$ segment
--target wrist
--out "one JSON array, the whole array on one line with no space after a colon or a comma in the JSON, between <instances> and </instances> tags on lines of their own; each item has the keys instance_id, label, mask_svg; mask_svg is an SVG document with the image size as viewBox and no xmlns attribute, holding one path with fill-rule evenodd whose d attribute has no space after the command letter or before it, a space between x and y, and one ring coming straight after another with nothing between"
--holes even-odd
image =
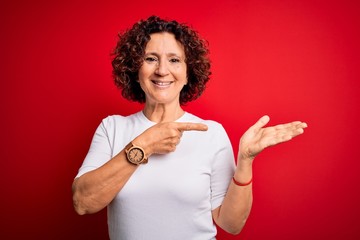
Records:
<instances>
[{"instance_id":1,"label":"wrist","mask_svg":"<svg viewBox=\"0 0 360 240\"><path fill-rule=\"evenodd\" d=\"M235 179L235 177L233 177L232 180L235 185L245 187L243 186L247 186L251 184L253 180L252 177L249 181L245 182L240 182Z\"/></svg>"},{"instance_id":2,"label":"wrist","mask_svg":"<svg viewBox=\"0 0 360 240\"><path fill-rule=\"evenodd\" d=\"M138 137L136 138L131 142L135 145L138 146L139 146L143 149L145 153L145 157L148 159L152 153L150 148L147 143L143 141Z\"/></svg>"},{"instance_id":3,"label":"wrist","mask_svg":"<svg viewBox=\"0 0 360 240\"><path fill-rule=\"evenodd\" d=\"M130 142L130 143L126 145L124 150L126 155L126 159L127 159L129 163L136 165L145 164L148 162L148 158L144 150L141 146L136 145L132 142Z\"/></svg>"},{"instance_id":4,"label":"wrist","mask_svg":"<svg viewBox=\"0 0 360 240\"><path fill-rule=\"evenodd\" d=\"M253 175L252 161L238 161L235 173L234 172L234 177L238 182L245 183L249 182L252 179Z\"/></svg>"},{"instance_id":5,"label":"wrist","mask_svg":"<svg viewBox=\"0 0 360 240\"><path fill-rule=\"evenodd\" d=\"M255 156L249 154L245 154L239 151L238 156L238 161L243 161L252 162L254 160Z\"/></svg>"},{"instance_id":6,"label":"wrist","mask_svg":"<svg viewBox=\"0 0 360 240\"><path fill-rule=\"evenodd\" d=\"M253 176L252 171L239 171L238 168L233 177L233 180L236 185L240 185L236 183L241 183L246 185L250 184L252 182ZM246 184L247 182L248 184Z\"/></svg>"},{"instance_id":7,"label":"wrist","mask_svg":"<svg viewBox=\"0 0 360 240\"><path fill-rule=\"evenodd\" d=\"M244 168L244 170L248 169L251 170L252 168L254 158L249 158L239 157L237 160L237 168L243 170Z\"/></svg>"}]
</instances>

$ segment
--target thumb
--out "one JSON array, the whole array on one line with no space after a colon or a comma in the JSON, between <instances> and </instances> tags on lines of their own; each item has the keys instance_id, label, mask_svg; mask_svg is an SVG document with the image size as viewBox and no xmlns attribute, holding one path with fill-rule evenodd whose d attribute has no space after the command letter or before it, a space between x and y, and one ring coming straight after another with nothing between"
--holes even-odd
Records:
<instances>
[{"instance_id":1,"label":"thumb","mask_svg":"<svg viewBox=\"0 0 360 240\"><path fill-rule=\"evenodd\" d=\"M258 129L259 129L263 127L270 121L270 117L267 115L265 115L261 117L251 128Z\"/></svg>"}]
</instances>

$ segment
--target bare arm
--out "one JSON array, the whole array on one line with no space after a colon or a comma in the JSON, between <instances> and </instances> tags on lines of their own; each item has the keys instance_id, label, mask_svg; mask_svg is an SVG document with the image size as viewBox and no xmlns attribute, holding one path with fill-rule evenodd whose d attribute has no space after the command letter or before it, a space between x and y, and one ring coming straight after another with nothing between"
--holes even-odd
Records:
<instances>
[{"instance_id":1,"label":"bare arm","mask_svg":"<svg viewBox=\"0 0 360 240\"><path fill-rule=\"evenodd\" d=\"M121 152L101 167L95 170L89 172L74 180L72 188L73 190L73 202L76 212L81 215L85 214L94 213L99 211L109 204L126 183L138 166L132 164L127 161L124 149Z\"/></svg>"},{"instance_id":2,"label":"bare arm","mask_svg":"<svg viewBox=\"0 0 360 240\"><path fill-rule=\"evenodd\" d=\"M74 207L77 213L80 214L94 213L99 211L108 205L121 190L138 167L128 162L124 150L123 150L98 169L88 172L74 180L72 187L73 191L73 201ZM207 131L207 126L203 124L191 123L161 123L153 126L145 131L133 140L133 144L142 147L145 151L147 157L155 153L159 154L163 154L175 151L176 147L180 140L183 131L195 130L200 131Z\"/></svg>"},{"instance_id":3,"label":"bare arm","mask_svg":"<svg viewBox=\"0 0 360 240\"><path fill-rule=\"evenodd\" d=\"M297 121L295 122L264 128L264 127L270 120L268 116L263 116L260 120L245 132L240 141L238 157L237 162L238 162L234 177L238 182L245 183L249 182L252 178L252 165L255 157L266 148L284 142L288 141L304 132L304 128L308 127L305 123ZM249 215L252 204L252 184L245 186L238 186L231 182L224 200L221 206L213 210L212 214L215 222L226 231L237 235L242 229Z\"/></svg>"}]
</instances>

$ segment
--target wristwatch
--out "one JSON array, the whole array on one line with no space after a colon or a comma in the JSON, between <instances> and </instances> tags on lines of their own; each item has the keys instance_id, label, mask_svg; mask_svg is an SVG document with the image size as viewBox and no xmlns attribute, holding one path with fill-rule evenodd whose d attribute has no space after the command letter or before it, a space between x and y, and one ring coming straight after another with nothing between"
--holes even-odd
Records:
<instances>
[{"instance_id":1,"label":"wristwatch","mask_svg":"<svg viewBox=\"0 0 360 240\"><path fill-rule=\"evenodd\" d=\"M147 157L146 159L145 151L141 147L133 145L131 141L125 148L126 157L129 162L135 165L146 164L148 161Z\"/></svg>"}]
</instances>

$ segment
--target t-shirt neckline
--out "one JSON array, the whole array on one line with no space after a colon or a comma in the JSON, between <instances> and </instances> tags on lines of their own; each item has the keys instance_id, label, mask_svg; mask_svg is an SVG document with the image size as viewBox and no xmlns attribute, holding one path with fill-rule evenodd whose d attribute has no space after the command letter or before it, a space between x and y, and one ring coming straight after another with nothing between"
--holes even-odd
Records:
<instances>
[{"instance_id":1,"label":"t-shirt neckline","mask_svg":"<svg viewBox=\"0 0 360 240\"><path fill-rule=\"evenodd\" d=\"M143 112L144 111L139 111L137 114L138 118L142 121L148 124L153 125L157 124L157 123L152 121L147 118ZM184 114L178 118L178 119L174 121L177 122L183 122L190 117L190 114L188 112L184 111Z\"/></svg>"}]
</instances>

